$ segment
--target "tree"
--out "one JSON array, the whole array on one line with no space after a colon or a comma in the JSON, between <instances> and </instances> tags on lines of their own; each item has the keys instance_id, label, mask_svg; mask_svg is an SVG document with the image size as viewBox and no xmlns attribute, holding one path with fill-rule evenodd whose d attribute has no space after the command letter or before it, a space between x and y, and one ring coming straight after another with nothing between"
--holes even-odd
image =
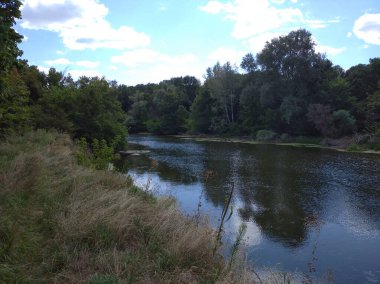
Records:
<instances>
[{"instance_id":1,"label":"tree","mask_svg":"<svg viewBox=\"0 0 380 284\"><path fill-rule=\"evenodd\" d=\"M257 70L257 65L254 56L253 57L252 53L247 53L243 58L240 66L241 66L242 70L243 68L247 73L251 73Z\"/></svg>"},{"instance_id":2,"label":"tree","mask_svg":"<svg viewBox=\"0 0 380 284\"><path fill-rule=\"evenodd\" d=\"M210 128L212 116L212 107L213 101L207 88L202 88L202 91L198 94L193 103L191 109L191 113L190 117L191 123L191 130L195 132L206 133L210 133Z\"/></svg>"},{"instance_id":3,"label":"tree","mask_svg":"<svg viewBox=\"0 0 380 284\"><path fill-rule=\"evenodd\" d=\"M140 91L137 91L131 98L133 102L127 116L127 125L129 128L131 132L138 132L147 131L145 122L148 120L148 102L144 95L144 93Z\"/></svg>"},{"instance_id":4,"label":"tree","mask_svg":"<svg viewBox=\"0 0 380 284\"><path fill-rule=\"evenodd\" d=\"M331 136L332 125L333 125L331 114L331 107L327 105L317 104L310 104L308 107L308 111L307 116L310 122L312 122L317 130L324 136L326 137Z\"/></svg>"},{"instance_id":5,"label":"tree","mask_svg":"<svg viewBox=\"0 0 380 284\"><path fill-rule=\"evenodd\" d=\"M29 92L21 77L19 73L15 68L11 72L5 73L2 79L2 89L0 93L0 137L14 132L20 131L29 126L30 110L28 105L29 99Z\"/></svg>"},{"instance_id":6,"label":"tree","mask_svg":"<svg viewBox=\"0 0 380 284\"><path fill-rule=\"evenodd\" d=\"M257 62L263 73L262 79L263 83L261 89L261 101L263 107L269 107L281 113L281 120L277 122L277 127L295 134L310 134L310 129L306 120L307 106L311 103L320 102L321 93L328 77L328 72L332 71L332 64L322 55L315 52L315 44L309 32L303 29L290 32L288 35L273 39L265 45L264 49L257 56Z\"/></svg>"},{"instance_id":7,"label":"tree","mask_svg":"<svg viewBox=\"0 0 380 284\"><path fill-rule=\"evenodd\" d=\"M211 96L212 96L223 110L224 112L224 118L227 124L234 123L238 116L237 108L239 100L239 91L238 93L239 83L238 81L239 77L236 67L234 67L228 62L222 66L218 62L214 67L207 70L206 84L210 91Z\"/></svg>"},{"instance_id":8,"label":"tree","mask_svg":"<svg viewBox=\"0 0 380 284\"><path fill-rule=\"evenodd\" d=\"M345 135L352 134L356 129L356 121L354 117L349 113L349 111L341 109L336 111L332 113L332 118L334 129L334 133L332 134L336 137L340 137Z\"/></svg>"},{"instance_id":9,"label":"tree","mask_svg":"<svg viewBox=\"0 0 380 284\"><path fill-rule=\"evenodd\" d=\"M22 51L18 48L17 44L21 43L23 37L19 34L13 29L16 19L21 19L21 13L20 11L21 1L17 0L2 0L0 3L0 74L8 71L16 65L18 57L22 56Z\"/></svg>"}]
</instances>

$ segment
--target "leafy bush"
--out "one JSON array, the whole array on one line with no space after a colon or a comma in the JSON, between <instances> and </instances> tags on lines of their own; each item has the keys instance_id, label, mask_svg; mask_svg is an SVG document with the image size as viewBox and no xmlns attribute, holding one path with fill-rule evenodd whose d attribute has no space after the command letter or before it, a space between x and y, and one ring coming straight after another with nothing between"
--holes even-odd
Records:
<instances>
[{"instance_id":1,"label":"leafy bush","mask_svg":"<svg viewBox=\"0 0 380 284\"><path fill-rule=\"evenodd\" d=\"M369 149L376 151L380 151L380 144L378 143L369 143L368 146Z\"/></svg>"},{"instance_id":2,"label":"leafy bush","mask_svg":"<svg viewBox=\"0 0 380 284\"><path fill-rule=\"evenodd\" d=\"M364 149L363 147L357 144L350 144L347 148L346 150L352 152L356 152L363 151Z\"/></svg>"},{"instance_id":3,"label":"leafy bush","mask_svg":"<svg viewBox=\"0 0 380 284\"><path fill-rule=\"evenodd\" d=\"M265 130L259 130L256 135L256 140L261 141L273 141L277 135L276 133L271 130L267 130L263 129Z\"/></svg>"},{"instance_id":4,"label":"leafy bush","mask_svg":"<svg viewBox=\"0 0 380 284\"><path fill-rule=\"evenodd\" d=\"M335 136L340 137L354 132L356 128L356 119L346 110L341 109L336 111L332 113L332 119L335 130L334 132Z\"/></svg>"},{"instance_id":5,"label":"leafy bush","mask_svg":"<svg viewBox=\"0 0 380 284\"><path fill-rule=\"evenodd\" d=\"M146 128L150 133L159 134L163 131L161 129L162 127L160 121L153 119L149 119L151 120L147 120L145 124L146 124Z\"/></svg>"},{"instance_id":6,"label":"leafy bush","mask_svg":"<svg viewBox=\"0 0 380 284\"><path fill-rule=\"evenodd\" d=\"M89 146L86 139L82 137L79 141L78 146L79 144L79 150L77 154L77 159L78 163L84 166L90 167L94 167L96 169L107 169L109 164L115 159L114 151L113 147L107 145L107 142L103 139L99 141L98 139L93 139L92 146L92 152Z\"/></svg>"}]
</instances>

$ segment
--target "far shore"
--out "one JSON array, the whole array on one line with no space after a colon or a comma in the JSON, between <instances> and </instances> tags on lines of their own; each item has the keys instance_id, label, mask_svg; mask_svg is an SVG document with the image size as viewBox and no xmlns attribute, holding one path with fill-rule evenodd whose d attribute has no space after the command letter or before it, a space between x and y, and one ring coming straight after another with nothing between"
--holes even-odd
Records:
<instances>
[{"instance_id":1,"label":"far shore","mask_svg":"<svg viewBox=\"0 0 380 284\"><path fill-rule=\"evenodd\" d=\"M202 142L202 141L211 142L239 143L246 144L263 144L283 146L299 147L312 148L316 148L332 150L343 152L354 153L376 154L380 154L380 151L370 150L347 150L348 144L344 142L344 138L340 139L339 143L333 146L329 145L324 145L313 143L286 142L270 141L258 141L250 138L242 137L224 137L209 135L202 135L180 134L174 135L163 135L161 136L175 137L175 138L192 140ZM155 134L149 133L138 133L144 135L153 135Z\"/></svg>"}]
</instances>

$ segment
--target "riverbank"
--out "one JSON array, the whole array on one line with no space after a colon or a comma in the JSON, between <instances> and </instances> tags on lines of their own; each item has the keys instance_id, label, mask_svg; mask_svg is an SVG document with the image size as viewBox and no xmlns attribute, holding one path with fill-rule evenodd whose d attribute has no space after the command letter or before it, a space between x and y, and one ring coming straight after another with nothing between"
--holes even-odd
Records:
<instances>
[{"instance_id":1,"label":"riverbank","mask_svg":"<svg viewBox=\"0 0 380 284\"><path fill-rule=\"evenodd\" d=\"M235 143L252 144L267 144L283 146L317 148L333 150L343 152L351 152L371 154L380 154L380 144L376 139L376 143L370 143L372 144L357 142L355 137L346 137L338 139L332 139L314 138L302 137L288 138L288 141L284 142L278 141L259 141L244 137L222 137L210 135L197 135L181 134L179 135L170 135L174 137L181 139L185 139L197 141L202 142L202 141L213 142ZM369 148L374 147L376 150Z\"/></svg>"},{"instance_id":2,"label":"riverbank","mask_svg":"<svg viewBox=\"0 0 380 284\"><path fill-rule=\"evenodd\" d=\"M253 282L252 274L234 265L230 268L219 254L214 257L215 233L209 227L201 225L181 213L172 198L157 198L134 186L131 179L120 173L90 169L77 164L75 153L77 148L67 135L42 131L38 131L19 136L10 137L0 145L0 283L30 283L43 282L66 283L234 283Z\"/></svg>"}]
</instances>

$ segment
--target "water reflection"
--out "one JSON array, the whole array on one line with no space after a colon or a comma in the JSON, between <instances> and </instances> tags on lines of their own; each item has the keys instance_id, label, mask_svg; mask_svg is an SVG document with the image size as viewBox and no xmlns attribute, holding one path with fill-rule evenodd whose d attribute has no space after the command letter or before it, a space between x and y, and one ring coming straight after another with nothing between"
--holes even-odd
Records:
<instances>
[{"instance_id":1,"label":"water reflection","mask_svg":"<svg viewBox=\"0 0 380 284\"><path fill-rule=\"evenodd\" d=\"M232 185L236 188L233 202L235 213L225 229L231 239L242 221L248 225L247 235L250 239L251 249L263 250L261 262L267 265L282 263L287 269L304 271L311 256L312 247L317 237L323 246L318 249L319 258L318 267L321 271L333 267L340 280L353 283L364 279L364 271L376 271L376 263L380 263L380 157L374 156L349 154L317 149L297 148L268 145L247 145L243 144L196 142L174 139L145 136L129 136L130 146L139 149L147 149L151 151L147 156L130 157L118 166L147 180L147 175L166 188L171 187L182 207L189 214L195 212L199 196L203 192L203 213L210 215L211 224L216 224L225 201L225 197ZM355 273L347 274L348 267L355 267ZM358 250L351 248L360 246Z\"/></svg>"}]
</instances>

